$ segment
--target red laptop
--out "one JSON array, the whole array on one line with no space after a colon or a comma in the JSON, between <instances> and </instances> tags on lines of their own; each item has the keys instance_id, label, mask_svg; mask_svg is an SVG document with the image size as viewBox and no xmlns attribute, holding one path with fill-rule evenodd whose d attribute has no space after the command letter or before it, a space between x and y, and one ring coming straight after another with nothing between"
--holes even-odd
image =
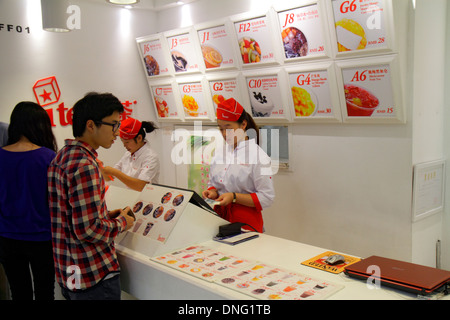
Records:
<instances>
[{"instance_id":1,"label":"red laptop","mask_svg":"<svg viewBox=\"0 0 450 320\"><path fill-rule=\"evenodd\" d=\"M365 280L369 278L375 278L380 280L381 285L397 288L397 289L423 295L432 293L441 288L447 291L447 286L450 282L450 271L443 270L425 266L377 256L371 256L356 263L350 265L345 268L344 273L351 277ZM378 266L380 271L379 277L375 274L371 266Z\"/></svg>"}]
</instances>

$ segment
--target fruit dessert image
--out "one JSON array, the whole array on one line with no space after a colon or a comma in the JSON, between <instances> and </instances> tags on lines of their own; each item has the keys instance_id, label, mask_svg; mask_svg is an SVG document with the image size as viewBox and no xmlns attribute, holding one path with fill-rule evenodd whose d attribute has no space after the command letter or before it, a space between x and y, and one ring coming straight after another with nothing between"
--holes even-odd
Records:
<instances>
[{"instance_id":1,"label":"fruit dessert image","mask_svg":"<svg viewBox=\"0 0 450 320\"><path fill-rule=\"evenodd\" d=\"M307 117L312 115L316 109L316 105L313 100L311 94L306 90L302 88L293 86L291 89L292 95L295 111L295 115L299 117Z\"/></svg>"},{"instance_id":2,"label":"fruit dessert image","mask_svg":"<svg viewBox=\"0 0 450 320\"><path fill-rule=\"evenodd\" d=\"M262 92L258 91L252 91L250 94L251 105L252 109L252 115L256 117L269 117L274 107L274 104L270 98Z\"/></svg>"},{"instance_id":3,"label":"fruit dessert image","mask_svg":"<svg viewBox=\"0 0 450 320\"><path fill-rule=\"evenodd\" d=\"M153 56L147 55L144 57L144 61L146 68L148 76L150 76L159 75L160 73L159 65Z\"/></svg>"},{"instance_id":4,"label":"fruit dessert image","mask_svg":"<svg viewBox=\"0 0 450 320\"><path fill-rule=\"evenodd\" d=\"M221 64L223 60L223 58L220 52L216 49L210 46L204 45L201 46L202 54L204 59L205 65L207 69L220 67Z\"/></svg>"},{"instance_id":5,"label":"fruit dessert image","mask_svg":"<svg viewBox=\"0 0 450 320\"><path fill-rule=\"evenodd\" d=\"M187 60L183 54L177 51L173 51L171 52L172 60L176 72L182 72L187 71L187 64L188 64Z\"/></svg>"},{"instance_id":6,"label":"fruit dessert image","mask_svg":"<svg viewBox=\"0 0 450 320\"><path fill-rule=\"evenodd\" d=\"M360 24L353 20L344 18L336 23L336 30L338 50L340 52L350 51L355 50L360 50L365 48L367 44L366 34L364 28Z\"/></svg>"},{"instance_id":7,"label":"fruit dessert image","mask_svg":"<svg viewBox=\"0 0 450 320\"><path fill-rule=\"evenodd\" d=\"M362 116L367 117L371 116L374 111L379 105L379 101L377 97L364 88L353 85L346 84L344 87L347 109L348 116Z\"/></svg>"},{"instance_id":8,"label":"fruit dessert image","mask_svg":"<svg viewBox=\"0 0 450 320\"><path fill-rule=\"evenodd\" d=\"M243 62L246 64L251 63L256 63L261 61L261 51L260 47L258 43L255 39L248 37L244 37L238 40L238 41Z\"/></svg>"},{"instance_id":9,"label":"fruit dessert image","mask_svg":"<svg viewBox=\"0 0 450 320\"><path fill-rule=\"evenodd\" d=\"M308 43L306 38L302 31L294 27L290 27L283 30L281 34L283 40L283 44L286 58L293 58L306 56L308 53Z\"/></svg>"},{"instance_id":10,"label":"fruit dessert image","mask_svg":"<svg viewBox=\"0 0 450 320\"><path fill-rule=\"evenodd\" d=\"M167 117L168 115L168 105L166 101L159 97L155 97L155 102L157 110L158 116L162 118Z\"/></svg>"},{"instance_id":11,"label":"fruit dessert image","mask_svg":"<svg viewBox=\"0 0 450 320\"><path fill-rule=\"evenodd\" d=\"M193 117L197 117L199 113L198 111L199 107L197 103L193 97L188 95L184 95L182 99L183 106L186 114Z\"/></svg>"}]
</instances>

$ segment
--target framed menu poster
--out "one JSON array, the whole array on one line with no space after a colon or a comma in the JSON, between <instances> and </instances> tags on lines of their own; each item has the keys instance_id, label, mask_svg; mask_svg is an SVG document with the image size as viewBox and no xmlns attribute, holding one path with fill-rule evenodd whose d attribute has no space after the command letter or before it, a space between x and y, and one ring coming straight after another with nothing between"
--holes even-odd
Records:
<instances>
[{"instance_id":1,"label":"framed menu poster","mask_svg":"<svg viewBox=\"0 0 450 320\"><path fill-rule=\"evenodd\" d=\"M243 104L242 94L241 89L239 82L237 73L233 73L228 75L208 75L206 78L209 86L209 90L214 110L214 118L216 115L216 110L219 103L224 101L230 98L233 98L240 103Z\"/></svg>"},{"instance_id":2,"label":"framed menu poster","mask_svg":"<svg viewBox=\"0 0 450 320\"><path fill-rule=\"evenodd\" d=\"M236 39L235 40L235 46L239 49L240 62L242 67L252 67L264 64L279 64L279 54L274 39L274 33L271 31L275 29L275 26L269 10L269 13L253 16L246 14L235 16L231 18L234 25Z\"/></svg>"},{"instance_id":3,"label":"framed menu poster","mask_svg":"<svg viewBox=\"0 0 450 320\"><path fill-rule=\"evenodd\" d=\"M309 59L323 57L329 57L330 53L328 37L326 37L326 12L318 2L317 0L310 0L308 3L300 7L281 9L276 8L277 12L279 29L278 44L283 47L284 57L285 61L296 61L304 59Z\"/></svg>"},{"instance_id":4,"label":"framed menu poster","mask_svg":"<svg viewBox=\"0 0 450 320\"><path fill-rule=\"evenodd\" d=\"M224 22L219 24L213 23L204 24L195 26L202 54L204 66L206 71L214 71L231 68L237 68L238 64L235 52L233 45L233 41L231 36L232 30L229 23Z\"/></svg>"},{"instance_id":5,"label":"framed menu poster","mask_svg":"<svg viewBox=\"0 0 450 320\"><path fill-rule=\"evenodd\" d=\"M384 56L349 60L336 62L338 73L337 77L340 93L341 107L345 122L388 123L404 122L404 112L401 100L401 90L400 86L398 64L396 55Z\"/></svg>"},{"instance_id":6,"label":"framed menu poster","mask_svg":"<svg viewBox=\"0 0 450 320\"><path fill-rule=\"evenodd\" d=\"M334 63L329 62L323 62L325 63L304 65L302 67L288 68L287 71L289 80L290 96L289 102L294 121L331 122L342 122L339 97L339 93L336 81L336 75Z\"/></svg>"},{"instance_id":7,"label":"framed menu poster","mask_svg":"<svg viewBox=\"0 0 450 320\"><path fill-rule=\"evenodd\" d=\"M200 60L197 53L196 47L196 40L195 36L190 28L187 29L170 31L165 33L165 35L172 62L173 69L175 72L175 74L182 74L196 72L200 72L201 70Z\"/></svg>"},{"instance_id":8,"label":"framed menu poster","mask_svg":"<svg viewBox=\"0 0 450 320\"><path fill-rule=\"evenodd\" d=\"M285 75L282 70L278 69L279 70L266 70L263 72L260 71L251 73L247 72L242 75L247 93L247 105L249 105L251 109L250 113L257 123L265 123L277 121L285 121L290 120L290 113L287 107L288 103L286 95L283 89L288 86Z\"/></svg>"},{"instance_id":9,"label":"framed menu poster","mask_svg":"<svg viewBox=\"0 0 450 320\"><path fill-rule=\"evenodd\" d=\"M138 38L136 40L143 67L145 71L145 75L149 78L155 78L161 76L168 76L172 74L171 70L170 61L167 59L168 55L168 50L164 41L161 35L155 35L151 36Z\"/></svg>"},{"instance_id":10,"label":"framed menu poster","mask_svg":"<svg viewBox=\"0 0 450 320\"><path fill-rule=\"evenodd\" d=\"M180 113L179 107L177 103L177 97L179 96L177 88L175 85L174 81L163 81L154 83L156 82L151 83L150 88L151 93L153 100L158 121L173 121L182 119L182 113Z\"/></svg>"},{"instance_id":11,"label":"framed menu poster","mask_svg":"<svg viewBox=\"0 0 450 320\"><path fill-rule=\"evenodd\" d=\"M177 79L177 82L179 94L179 101L181 101L182 108L184 113L184 120L198 120L206 119L211 120L213 115L212 114L210 99L207 98L207 85L203 79L193 78L187 79Z\"/></svg>"},{"instance_id":12,"label":"framed menu poster","mask_svg":"<svg viewBox=\"0 0 450 320\"><path fill-rule=\"evenodd\" d=\"M334 49L336 52L336 56L357 55L369 54L392 51L393 41L393 36L392 32L393 28L392 7L391 0L331 0L331 5L329 6L330 14L334 19L330 19L330 32Z\"/></svg>"}]
</instances>

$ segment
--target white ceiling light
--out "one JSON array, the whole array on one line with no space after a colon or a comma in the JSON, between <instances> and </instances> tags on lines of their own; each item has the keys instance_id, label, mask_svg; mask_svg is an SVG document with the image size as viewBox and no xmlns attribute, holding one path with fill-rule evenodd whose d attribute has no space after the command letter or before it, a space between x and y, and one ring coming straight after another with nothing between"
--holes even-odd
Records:
<instances>
[{"instance_id":1,"label":"white ceiling light","mask_svg":"<svg viewBox=\"0 0 450 320\"><path fill-rule=\"evenodd\" d=\"M118 5L132 5L137 3L141 0L106 0L107 2Z\"/></svg>"},{"instance_id":2,"label":"white ceiling light","mask_svg":"<svg viewBox=\"0 0 450 320\"><path fill-rule=\"evenodd\" d=\"M67 0L41 0L42 25L44 30L54 32L69 32L70 30L67 25L67 9L70 4Z\"/></svg>"}]
</instances>

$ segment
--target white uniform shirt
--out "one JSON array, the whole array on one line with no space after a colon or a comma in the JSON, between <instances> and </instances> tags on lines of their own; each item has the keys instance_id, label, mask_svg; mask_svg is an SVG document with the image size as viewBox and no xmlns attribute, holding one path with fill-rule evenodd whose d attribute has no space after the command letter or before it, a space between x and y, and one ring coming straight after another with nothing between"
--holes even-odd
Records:
<instances>
[{"instance_id":1,"label":"white uniform shirt","mask_svg":"<svg viewBox=\"0 0 450 320\"><path fill-rule=\"evenodd\" d=\"M160 164L158 154L153 151L150 147L147 141L139 150L132 154L127 151L118 163L114 167L118 169L122 172L129 176L151 183L158 183L159 176L160 170Z\"/></svg>"},{"instance_id":2,"label":"white uniform shirt","mask_svg":"<svg viewBox=\"0 0 450 320\"><path fill-rule=\"evenodd\" d=\"M215 187L219 194L230 192L249 194L255 193L260 204L255 203L255 206L261 210L270 206L275 198L272 176L271 159L256 143L254 139L251 139L240 142L234 151L231 145L224 143L223 148L216 148L215 153L210 166L210 176L209 187Z\"/></svg>"}]
</instances>

